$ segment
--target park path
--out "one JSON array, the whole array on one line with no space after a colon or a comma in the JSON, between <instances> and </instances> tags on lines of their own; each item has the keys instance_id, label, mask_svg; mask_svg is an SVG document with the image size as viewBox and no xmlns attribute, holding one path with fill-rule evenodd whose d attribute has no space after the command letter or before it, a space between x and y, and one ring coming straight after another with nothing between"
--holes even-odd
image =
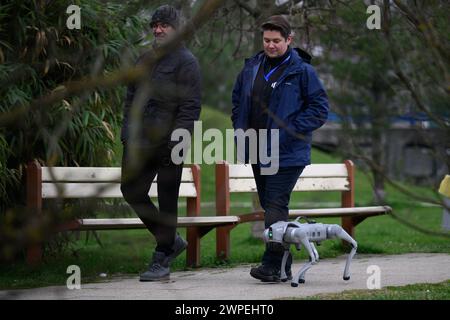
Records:
<instances>
[{"instance_id":1,"label":"park path","mask_svg":"<svg viewBox=\"0 0 450 320\"><path fill-rule=\"evenodd\" d=\"M358 254L353 261L351 267L351 278L348 282L341 279L345 263L345 256L332 259L321 260L306 273L306 282L295 288L291 287L289 282L273 284L259 282L249 276L250 265L243 265L232 268L208 268L191 271L172 272L170 281L162 282L138 282L138 276L123 278L115 278L109 281L98 283L81 283L81 290L69 290L65 285L22 290L0 291L0 299L115 299L188 300L228 300L232 299L245 300L263 300L293 297L304 297L324 293L337 293L345 290L362 289L367 289L367 281L371 275L369 266L378 266L380 271L380 281L381 287L392 286L400 286L417 283L436 283L450 279L450 254L415 253L396 255L370 255ZM296 261L293 266L294 274L301 266L303 261Z\"/></svg>"}]
</instances>

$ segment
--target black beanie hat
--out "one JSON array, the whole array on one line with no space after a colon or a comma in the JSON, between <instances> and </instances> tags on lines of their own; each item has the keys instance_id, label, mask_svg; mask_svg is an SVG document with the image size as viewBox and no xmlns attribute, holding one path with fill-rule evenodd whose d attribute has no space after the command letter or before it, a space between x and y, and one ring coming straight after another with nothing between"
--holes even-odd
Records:
<instances>
[{"instance_id":1,"label":"black beanie hat","mask_svg":"<svg viewBox=\"0 0 450 320\"><path fill-rule=\"evenodd\" d=\"M177 29L179 25L179 12L173 7L169 5L163 5L159 7L158 7L152 16L151 20L150 25L152 28L158 22L162 23L166 23L172 26L173 28Z\"/></svg>"}]
</instances>

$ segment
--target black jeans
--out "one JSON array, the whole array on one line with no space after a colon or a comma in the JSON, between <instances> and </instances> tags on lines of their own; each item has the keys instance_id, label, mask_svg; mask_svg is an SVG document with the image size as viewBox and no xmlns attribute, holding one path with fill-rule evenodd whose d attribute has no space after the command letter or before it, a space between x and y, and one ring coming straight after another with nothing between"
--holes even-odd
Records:
<instances>
[{"instance_id":1,"label":"black jeans","mask_svg":"<svg viewBox=\"0 0 450 320\"><path fill-rule=\"evenodd\" d=\"M183 167L183 163L178 165L164 162L162 156L167 154L167 147L140 147L136 149L136 162L131 158L129 146L124 143L124 149L122 161L122 167L121 190L125 200L126 200L151 233L155 236L157 244L156 251L160 251L168 254L172 253L172 246L175 238L178 211L178 199ZM157 174L157 188L159 211L148 195L153 181Z\"/></svg>"},{"instance_id":2,"label":"black jeans","mask_svg":"<svg viewBox=\"0 0 450 320\"><path fill-rule=\"evenodd\" d=\"M261 175L260 167L259 164L253 164L252 167L259 197L260 203L265 212L265 228L267 228L274 223L280 221L288 221L289 211L288 205L292 191L305 166L280 167L277 173L273 175ZM273 251L266 247L262 260L262 264L280 265L282 258L283 252L279 252Z\"/></svg>"}]
</instances>

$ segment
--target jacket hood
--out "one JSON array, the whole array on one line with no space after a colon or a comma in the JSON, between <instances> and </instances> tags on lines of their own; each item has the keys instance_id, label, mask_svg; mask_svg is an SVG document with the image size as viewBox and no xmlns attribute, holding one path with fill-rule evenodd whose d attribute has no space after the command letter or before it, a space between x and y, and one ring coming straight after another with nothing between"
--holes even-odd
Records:
<instances>
[{"instance_id":1,"label":"jacket hood","mask_svg":"<svg viewBox=\"0 0 450 320\"><path fill-rule=\"evenodd\" d=\"M299 56L305 62L309 64L311 64L312 56L308 53L302 49L300 48L293 48L293 50L295 50Z\"/></svg>"}]
</instances>

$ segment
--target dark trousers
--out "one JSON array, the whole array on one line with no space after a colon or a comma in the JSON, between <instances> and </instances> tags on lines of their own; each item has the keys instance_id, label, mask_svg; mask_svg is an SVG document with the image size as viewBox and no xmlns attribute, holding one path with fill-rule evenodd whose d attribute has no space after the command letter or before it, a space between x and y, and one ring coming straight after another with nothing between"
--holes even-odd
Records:
<instances>
[{"instance_id":1,"label":"dark trousers","mask_svg":"<svg viewBox=\"0 0 450 320\"><path fill-rule=\"evenodd\" d=\"M292 191L305 166L280 167L277 173L273 175L261 175L259 163L252 166L260 203L265 212L265 228L267 228L274 223L280 221L288 221L289 211L288 205ZM274 251L267 247L266 248L262 260L262 264L280 265L283 253Z\"/></svg>"},{"instance_id":2,"label":"dark trousers","mask_svg":"<svg viewBox=\"0 0 450 320\"><path fill-rule=\"evenodd\" d=\"M122 161L122 169L121 190L124 198L133 209L151 233L155 236L157 244L156 251L160 251L168 254L172 253L172 246L175 238L178 211L178 199L182 173L183 168L183 164L176 165L171 162L163 164L161 155L165 152L159 148L147 147L138 147L136 154L136 161L132 161L129 148L125 143ZM148 195L153 181L157 174L157 188L159 211Z\"/></svg>"}]
</instances>

